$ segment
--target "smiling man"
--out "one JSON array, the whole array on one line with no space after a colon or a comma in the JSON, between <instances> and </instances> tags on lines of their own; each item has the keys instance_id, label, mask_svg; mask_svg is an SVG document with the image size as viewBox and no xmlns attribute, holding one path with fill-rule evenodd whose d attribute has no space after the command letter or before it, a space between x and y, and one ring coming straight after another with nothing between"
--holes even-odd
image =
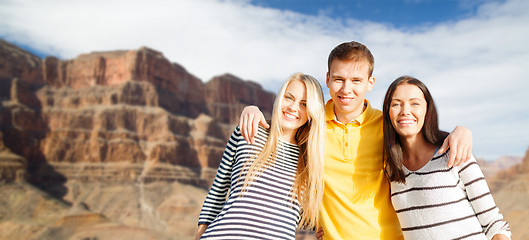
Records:
<instances>
[{"instance_id":1,"label":"smiling man","mask_svg":"<svg viewBox=\"0 0 529 240\"><path fill-rule=\"evenodd\" d=\"M325 191L323 199L323 210L321 214L321 225L324 230L325 239L402 239L402 232L396 215L390 201L388 184L383 171L383 152L382 115L380 111L373 108L365 97L366 93L372 90L376 81L372 75L374 63L373 55L364 45L356 42L346 42L333 49L328 58L328 69L326 82L331 98L325 106L327 127L325 169Z\"/></svg>"}]
</instances>

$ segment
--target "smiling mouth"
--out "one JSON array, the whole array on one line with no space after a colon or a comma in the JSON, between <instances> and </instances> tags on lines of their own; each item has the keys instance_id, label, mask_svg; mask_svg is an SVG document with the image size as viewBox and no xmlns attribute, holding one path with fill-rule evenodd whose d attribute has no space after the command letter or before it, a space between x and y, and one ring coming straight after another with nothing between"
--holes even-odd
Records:
<instances>
[{"instance_id":1,"label":"smiling mouth","mask_svg":"<svg viewBox=\"0 0 529 240\"><path fill-rule=\"evenodd\" d=\"M346 103L350 102L355 98L351 97L347 97L339 96L339 98L341 101L342 102Z\"/></svg>"},{"instance_id":2,"label":"smiling mouth","mask_svg":"<svg viewBox=\"0 0 529 240\"><path fill-rule=\"evenodd\" d=\"M397 123L401 124L399 125L403 125L405 126L410 125L416 123L416 120L413 120L407 119L405 120L398 120Z\"/></svg>"},{"instance_id":3,"label":"smiling mouth","mask_svg":"<svg viewBox=\"0 0 529 240\"><path fill-rule=\"evenodd\" d=\"M287 112L283 112L283 114L287 120L295 120L299 118L294 115Z\"/></svg>"}]
</instances>

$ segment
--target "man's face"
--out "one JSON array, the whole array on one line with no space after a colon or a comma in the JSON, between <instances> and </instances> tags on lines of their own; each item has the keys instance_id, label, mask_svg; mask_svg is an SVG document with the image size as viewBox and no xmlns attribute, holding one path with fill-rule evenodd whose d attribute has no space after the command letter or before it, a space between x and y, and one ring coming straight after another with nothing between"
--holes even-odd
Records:
<instances>
[{"instance_id":1,"label":"man's face","mask_svg":"<svg viewBox=\"0 0 529 240\"><path fill-rule=\"evenodd\" d=\"M359 116L363 111L365 94L373 88L375 80L374 77L369 77L369 66L367 62L363 61L358 62L352 61L345 61L334 59L331 63L330 69L327 75L326 84L329 89L331 97L335 105L335 112L337 117L340 122L346 123Z\"/></svg>"}]
</instances>

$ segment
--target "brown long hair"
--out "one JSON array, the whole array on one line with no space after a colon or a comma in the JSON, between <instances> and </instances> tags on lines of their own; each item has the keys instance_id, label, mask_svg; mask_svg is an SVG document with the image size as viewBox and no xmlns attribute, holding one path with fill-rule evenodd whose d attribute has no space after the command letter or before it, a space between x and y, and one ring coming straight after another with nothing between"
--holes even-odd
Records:
<instances>
[{"instance_id":1,"label":"brown long hair","mask_svg":"<svg viewBox=\"0 0 529 240\"><path fill-rule=\"evenodd\" d=\"M383 109L383 123L384 145L384 151L385 173L389 181L393 181L405 183L405 175L402 167L403 165L403 152L399 136L392 124L389 112L392 98L394 93L398 86L405 84L415 85L423 92L427 105L427 110L421 132L428 143L438 146L441 146L448 133L439 130L438 121L438 115L434 101L427 87L419 80L410 76L401 76L394 81L389 87L384 98Z\"/></svg>"}]
</instances>

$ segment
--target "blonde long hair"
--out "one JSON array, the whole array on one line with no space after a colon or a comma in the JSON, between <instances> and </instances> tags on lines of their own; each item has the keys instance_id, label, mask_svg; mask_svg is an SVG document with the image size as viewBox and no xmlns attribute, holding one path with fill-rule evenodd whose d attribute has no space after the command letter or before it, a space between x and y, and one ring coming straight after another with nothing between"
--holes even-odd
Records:
<instances>
[{"instance_id":1,"label":"blonde long hair","mask_svg":"<svg viewBox=\"0 0 529 240\"><path fill-rule=\"evenodd\" d=\"M281 107L287 87L293 81L300 81L304 83L307 95L306 106L308 120L304 125L297 129L295 136L296 142L300 149L296 177L292 191L292 197L297 199L303 211L299 224L302 227L312 228L317 226L324 188L324 174L323 170L324 150L324 133L325 129L324 100L322 89L318 81L310 75L300 73L296 73L286 80L275 99L269 136L262 151L254 157L255 159L248 170L243 187L243 192L254 181L256 177L275 162L275 157L278 138L281 134L282 130L280 119L282 114Z\"/></svg>"}]
</instances>

